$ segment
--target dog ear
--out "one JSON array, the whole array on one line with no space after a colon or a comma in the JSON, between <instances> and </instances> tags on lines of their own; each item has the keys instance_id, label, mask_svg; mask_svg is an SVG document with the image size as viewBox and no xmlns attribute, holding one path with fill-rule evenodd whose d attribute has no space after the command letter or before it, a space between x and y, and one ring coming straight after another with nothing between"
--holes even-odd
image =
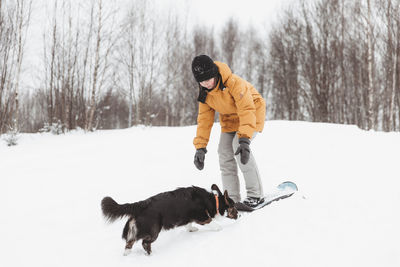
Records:
<instances>
[{"instance_id":1,"label":"dog ear","mask_svg":"<svg viewBox=\"0 0 400 267\"><path fill-rule=\"evenodd\" d=\"M225 204L229 206L229 202L228 199L229 197L228 192L226 189L224 192L224 196Z\"/></svg>"},{"instance_id":2,"label":"dog ear","mask_svg":"<svg viewBox=\"0 0 400 267\"><path fill-rule=\"evenodd\" d=\"M211 186L211 190L214 190L218 192L218 195L222 195L222 193L216 184L214 184Z\"/></svg>"}]
</instances>

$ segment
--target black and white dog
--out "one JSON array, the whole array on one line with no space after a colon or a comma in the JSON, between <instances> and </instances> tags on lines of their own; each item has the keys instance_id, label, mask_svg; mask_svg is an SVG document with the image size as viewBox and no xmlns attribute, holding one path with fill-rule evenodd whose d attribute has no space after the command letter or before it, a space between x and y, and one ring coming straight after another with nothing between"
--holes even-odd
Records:
<instances>
[{"instance_id":1,"label":"black and white dog","mask_svg":"<svg viewBox=\"0 0 400 267\"><path fill-rule=\"evenodd\" d=\"M122 238L126 240L125 252L124 255L128 255L135 241L142 239L142 246L149 255L151 254L151 243L155 241L162 229L168 230L178 226L186 226L190 232L198 230L191 224L194 222L201 225L210 224L215 216L219 214L224 215L227 211L227 217L233 219L237 219L238 215L234 202L228 195L227 191L222 194L217 185L213 184L210 192L202 188L198 187L179 188L173 191L161 193L142 201L120 205L110 197L106 197L102 200L101 205L104 216L111 222L123 217L127 216L128 220L123 230ZM213 222L215 231L221 228Z\"/></svg>"}]
</instances>

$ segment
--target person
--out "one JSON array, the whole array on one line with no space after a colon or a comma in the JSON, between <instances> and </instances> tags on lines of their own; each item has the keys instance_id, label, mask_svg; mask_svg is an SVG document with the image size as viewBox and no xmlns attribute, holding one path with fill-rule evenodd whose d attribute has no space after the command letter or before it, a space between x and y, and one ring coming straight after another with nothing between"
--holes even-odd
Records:
<instances>
[{"instance_id":1,"label":"person","mask_svg":"<svg viewBox=\"0 0 400 267\"><path fill-rule=\"evenodd\" d=\"M193 142L196 149L194 160L195 166L201 171L204 167L206 149L214 121L215 111L219 113L221 132L218 148L219 162L222 180L223 188L228 191L231 198L236 202L241 202L240 187L237 164L244 177L247 196L242 203L254 209L264 202L264 197L262 182L255 158L250 149L250 145L257 133L262 131L264 126L266 107L264 99L250 83L233 73L227 64L213 60L207 55L195 56L192 62L192 71L195 79L199 85L199 94L198 98L199 106L197 121L197 132Z\"/></svg>"}]
</instances>

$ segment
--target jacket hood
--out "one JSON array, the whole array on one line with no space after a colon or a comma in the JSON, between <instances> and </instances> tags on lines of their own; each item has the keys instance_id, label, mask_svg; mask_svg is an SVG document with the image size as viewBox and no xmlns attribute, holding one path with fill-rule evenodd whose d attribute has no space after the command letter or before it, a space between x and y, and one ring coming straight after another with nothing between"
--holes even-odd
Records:
<instances>
[{"instance_id":1,"label":"jacket hood","mask_svg":"<svg viewBox=\"0 0 400 267\"><path fill-rule=\"evenodd\" d=\"M223 83L225 84L228 79L232 76L232 72L228 65L222 62L216 61L213 62L217 65L220 74L222 78Z\"/></svg>"}]
</instances>

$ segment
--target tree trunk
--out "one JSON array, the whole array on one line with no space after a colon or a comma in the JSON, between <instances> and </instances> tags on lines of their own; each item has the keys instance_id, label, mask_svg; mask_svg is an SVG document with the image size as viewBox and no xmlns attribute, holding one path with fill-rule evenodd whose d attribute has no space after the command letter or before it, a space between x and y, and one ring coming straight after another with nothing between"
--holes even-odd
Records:
<instances>
[{"instance_id":1,"label":"tree trunk","mask_svg":"<svg viewBox=\"0 0 400 267\"><path fill-rule=\"evenodd\" d=\"M367 126L368 130L373 129L375 129L374 121L373 117L374 97L373 72L372 74L373 68L373 64L372 37L372 30L371 15L371 11L370 0L367 0L368 8L367 27L368 27L367 31L368 55L368 94L367 119L368 121Z\"/></svg>"},{"instance_id":2,"label":"tree trunk","mask_svg":"<svg viewBox=\"0 0 400 267\"><path fill-rule=\"evenodd\" d=\"M87 123L86 131L91 131L93 126L94 112L95 114L96 106L96 95L97 83L99 66L100 54L101 37L102 21L102 0L99 1L98 28L97 33L96 50L95 61L94 65L93 80L91 96L91 101L90 106L89 117Z\"/></svg>"}]
</instances>

